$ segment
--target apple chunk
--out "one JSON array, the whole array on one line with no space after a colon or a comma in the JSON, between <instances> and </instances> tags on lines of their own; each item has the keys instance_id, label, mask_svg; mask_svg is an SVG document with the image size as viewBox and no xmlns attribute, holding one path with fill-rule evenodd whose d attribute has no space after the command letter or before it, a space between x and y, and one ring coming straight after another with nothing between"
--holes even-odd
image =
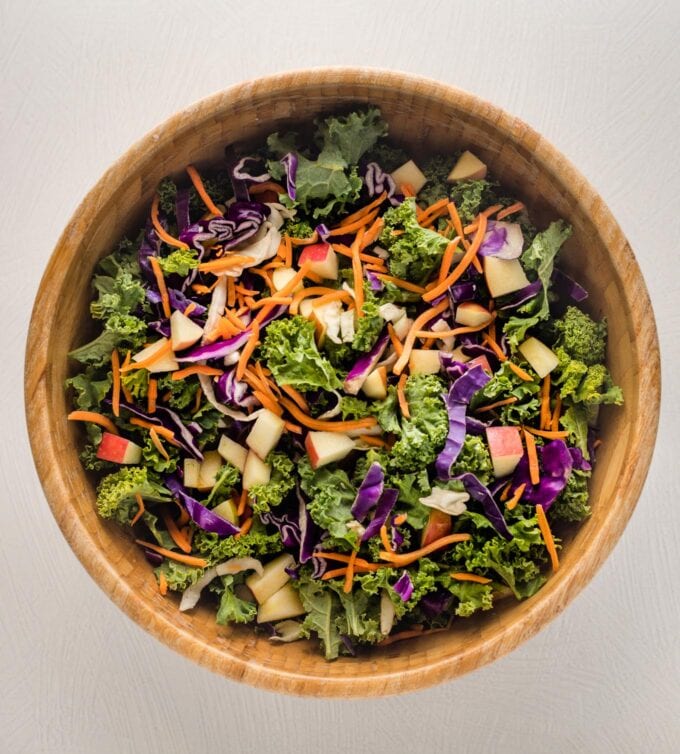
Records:
<instances>
[{"instance_id":1,"label":"apple chunk","mask_svg":"<svg viewBox=\"0 0 680 754\"><path fill-rule=\"evenodd\" d=\"M190 346L197 342L203 336L203 329L177 309L172 314L170 319L171 337L172 347L173 351L181 350Z\"/></svg>"},{"instance_id":2,"label":"apple chunk","mask_svg":"<svg viewBox=\"0 0 680 754\"><path fill-rule=\"evenodd\" d=\"M178 369L179 365L171 350L161 356L147 367L149 373L156 373L174 371ZM132 361L137 362L147 360L155 355L168 344L168 338L162 337L133 356Z\"/></svg>"},{"instance_id":3,"label":"apple chunk","mask_svg":"<svg viewBox=\"0 0 680 754\"><path fill-rule=\"evenodd\" d=\"M471 152L466 150L462 154L449 174L447 178L448 182L455 182L465 180L479 180L485 178L487 173L487 166Z\"/></svg>"},{"instance_id":4,"label":"apple chunk","mask_svg":"<svg viewBox=\"0 0 680 754\"><path fill-rule=\"evenodd\" d=\"M211 510L216 515L228 521L238 527L238 522L237 507L233 500L229 499L224 501Z\"/></svg>"},{"instance_id":5,"label":"apple chunk","mask_svg":"<svg viewBox=\"0 0 680 754\"><path fill-rule=\"evenodd\" d=\"M386 367L382 366L370 373L364 382L361 388L362 392L368 397L380 400L384 399L387 395L387 374Z\"/></svg>"},{"instance_id":6,"label":"apple chunk","mask_svg":"<svg viewBox=\"0 0 680 754\"><path fill-rule=\"evenodd\" d=\"M235 442L225 435L222 435L217 449L219 454L227 461L237 468L239 472L243 473L248 452L246 448Z\"/></svg>"},{"instance_id":7,"label":"apple chunk","mask_svg":"<svg viewBox=\"0 0 680 754\"><path fill-rule=\"evenodd\" d=\"M491 256L486 256L483 263L485 279L490 293L494 298L500 296L520 290L530 284L525 274L523 267L518 259L506 260Z\"/></svg>"},{"instance_id":8,"label":"apple chunk","mask_svg":"<svg viewBox=\"0 0 680 754\"><path fill-rule=\"evenodd\" d=\"M204 452L204 458L200 465L197 489L204 491L210 490L215 486L216 478L223 464L222 456L215 450Z\"/></svg>"},{"instance_id":9,"label":"apple chunk","mask_svg":"<svg viewBox=\"0 0 680 754\"><path fill-rule=\"evenodd\" d=\"M270 481L271 475L271 469L270 465L261 460L256 453L250 451L246 459L242 479L242 485L245 490L249 490L253 486L257 484L266 484Z\"/></svg>"},{"instance_id":10,"label":"apple chunk","mask_svg":"<svg viewBox=\"0 0 680 754\"><path fill-rule=\"evenodd\" d=\"M530 337L517 347L517 348L541 379L552 371L558 364L558 358L552 350L536 338Z\"/></svg>"},{"instance_id":11,"label":"apple chunk","mask_svg":"<svg viewBox=\"0 0 680 754\"><path fill-rule=\"evenodd\" d=\"M338 276L338 262L336 253L329 243L319 243L305 247L300 256L299 261L301 267L305 262L309 262L309 270L325 279L337 280Z\"/></svg>"},{"instance_id":12,"label":"apple chunk","mask_svg":"<svg viewBox=\"0 0 680 754\"><path fill-rule=\"evenodd\" d=\"M434 349L412 349L409 360L409 369L412 374L437 374L440 370L441 366L439 354L439 351Z\"/></svg>"},{"instance_id":13,"label":"apple chunk","mask_svg":"<svg viewBox=\"0 0 680 754\"><path fill-rule=\"evenodd\" d=\"M278 292L282 289L296 276L297 272L295 269L288 267L280 267L274 269L271 276L274 292ZM303 286L302 281L295 287L294 292L302 290Z\"/></svg>"},{"instance_id":14,"label":"apple chunk","mask_svg":"<svg viewBox=\"0 0 680 754\"><path fill-rule=\"evenodd\" d=\"M138 464L141 460L142 448L135 443L125 438L105 431L102 436L102 439L98 447L96 455L98 459L104 460L120 464Z\"/></svg>"},{"instance_id":15,"label":"apple chunk","mask_svg":"<svg viewBox=\"0 0 680 754\"><path fill-rule=\"evenodd\" d=\"M416 195L420 191L427 181L426 177L418 167L413 160L409 160L390 174L399 191L401 186L406 185L410 185Z\"/></svg>"},{"instance_id":16,"label":"apple chunk","mask_svg":"<svg viewBox=\"0 0 680 754\"><path fill-rule=\"evenodd\" d=\"M524 452L518 426L499 426L497 427L489 427L485 430L493 467L493 473L496 478L501 478L509 475L515 470Z\"/></svg>"},{"instance_id":17,"label":"apple chunk","mask_svg":"<svg viewBox=\"0 0 680 754\"><path fill-rule=\"evenodd\" d=\"M264 460L272 449L276 447L282 435L285 425L284 421L275 414L267 409L263 409L257 418L246 440L248 447Z\"/></svg>"},{"instance_id":18,"label":"apple chunk","mask_svg":"<svg viewBox=\"0 0 680 754\"><path fill-rule=\"evenodd\" d=\"M199 479L201 462L196 459L190 458L185 458L183 466L183 483L186 488L197 488L199 485Z\"/></svg>"},{"instance_id":19,"label":"apple chunk","mask_svg":"<svg viewBox=\"0 0 680 754\"><path fill-rule=\"evenodd\" d=\"M473 327L483 326L491 321L492 317L491 313L485 307L473 302L463 302L456 307L455 318L455 322L466 326Z\"/></svg>"},{"instance_id":20,"label":"apple chunk","mask_svg":"<svg viewBox=\"0 0 680 754\"><path fill-rule=\"evenodd\" d=\"M245 582L248 587L259 604L263 603L288 582L290 578L285 569L294 567L295 563L294 557L290 553L285 553L266 563L263 567L262 575L255 573L246 578Z\"/></svg>"},{"instance_id":21,"label":"apple chunk","mask_svg":"<svg viewBox=\"0 0 680 754\"><path fill-rule=\"evenodd\" d=\"M429 514L428 520L421 536L421 547L424 547L442 537L446 536L451 532L452 526L452 520L451 515L436 509L432 509Z\"/></svg>"},{"instance_id":22,"label":"apple chunk","mask_svg":"<svg viewBox=\"0 0 680 754\"><path fill-rule=\"evenodd\" d=\"M321 431L309 431L305 439L305 446L312 468L316 469L322 466L345 458L354 448L355 444L353 440L344 433Z\"/></svg>"},{"instance_id":23,"label":"apple chunk","mask_svg":"<svg viewBox=\"0 0 680 754\"><path fill-rule=\"evenodd\" d=\"M492 374L492 370L486 356L482 354L468 361L468 367L471 368L478 365L481 366L484 371L489 374Z\"/></svg>"},{"instance_id":24,"label":"apple chunk","mask_svg":"<svg viewBox=\"0 0 680 754\"><path fill-rule=\"evenodd\" d=\"M413 320L406 316L402 316L402 317L393 323L394 332L398 339L403 341L407 336L413 324Z\"/></svg>"},{"instance_id":25,"label":"apple chunk","mask_svg":"<svg viewBox=\"0 0 680 754\"><path fill-rule=\"evenodd\" d=\"M272 595L265 602L260 605L257 615L257 622L262 623L282 620L292 618L304 614L305 610L299 597L298 593L290 583L288 583Z\"/></svg>"}]
</instances>

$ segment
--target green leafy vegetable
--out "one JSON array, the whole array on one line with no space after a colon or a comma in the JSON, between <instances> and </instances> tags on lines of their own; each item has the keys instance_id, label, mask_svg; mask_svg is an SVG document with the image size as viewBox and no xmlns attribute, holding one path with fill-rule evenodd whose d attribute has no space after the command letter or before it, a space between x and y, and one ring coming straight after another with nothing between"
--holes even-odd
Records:
<instances>
[{"instance_id":1,"label":"green leafy vegetable","mask_svg":"<svg viewBox=\"0 0 680 754\"><path fill-rule=\"evenodd\" d=\"M571 474L564 489L557 498L549 510L550 519L572 522L582 521L592 513L589 505L588 480L592 473L574 469Z\"/></svg>"},{"instance_id":2,"label":"green leafy vegetable","mask_svg":"<svg viewBox=\"0 0 680 754\"><path fill-rule=\"evenodd\" d=\"M226 625L233 622L238 623L249 623L253 621L257 614L257 605L251 602L245 600L237 596L234 590L236 578L233 574L221 577L221 582L220 600L216 618L217 625Z\"/></svg>"},{"instance_id":3,"label":"green leafy vegetable","mask_svg":"<svg viewBox=\"0 0 680 754\"><path fill-rule=\"evenodd\" d=\"M112 383L111 371L96 370L93 366L88 366L84 371L66 380L65 383L66 387L72 387L75 394L75 398L74 402L78 409L85 410L97 410L106 396L110 391Z\"/></svg>"},{"instance_id":4,"label":"green leafy vegetable","mask_svg":"<svg viewBox=\"0 0 680 754\"><path fill-rule=\"evenodd\" d=\"M539 395L541 387L538 380L530 382L521 379L510 368L507 362L503 362L487 384L480 391L476 393L470 404L473 413L478 407L509 398L517 398L517 402L497 408L502 424L515 424L530 423L538 415L540 407Z\"/></svg>"},{"instance_id":5,"label":"green leafy vegetable","mask_svg":"<svg viewBox=\"0 0 680 754\"><path fill-rule=\"evenodd\" d=\"M472 472L483 484L488 485L492 478L493 467L487 446L482 437L468 434L465 437L463 445L456 461L451 468L451 475L454 476L467 472Z\"/></svg>"},{"instance_id":6,"label":"green leafy vegetable","mask_svg":"<svg viewBox=\"0 0 680 754\"><path fill-rule=\"evenodd\" d=\"M186 565L170 559L165 559L162 564L155 569L155 573L158 581L161 573L164 574L169 590L182 592L195 583L204 574L204 569Z\"/></svg>"},{"instance_id":7,"label":"green leafy vegetable","mask_svg":"<svg viewBox=\"0 0 680 754\"><path fill-rule=\"evenodd\" d=\"M248 533L237 538L233 536L221 537L214 533L197 530L193 540L193 547L199 554L207 559L210 565L214 565L230 558L255 557L275 554L283 550L283 544L278 532L268 533L265 526L260 522L259 517L254 516L252 527Z\"/></svg>"},{"instance_id":8,"label":"green leafy vegetable","mask_svg":"<svg viewBox=\"0 0 680 754\"><path fill-rule=\"evenodd\" d=\"M115 472L104 477L98 484L96 504L99 514L104 518L112 518L122 524L129 524L139 509L135 495L139 493L145 502L168 502L172 499L170 492L151 476L147 468L143 466L126 466Z\"/></svg>"},{"instance_id":9,"label":"green leafy vegetable","mask_svg":"<svg viewBox=\"0 0 680 754\"><path fill-rule=\"evenodd\" d=\"M562 317L554 321L552 326L556 334L555 346L563 349L571 358L590 366L603 362L605 357L605 348L607 336L607 324L606 319L596 323L588 314L573 306L569 306Z\"/></svg>"},{"instance_id":10,"label":"green leafy vegetable","mask_svg":"<svg viewBox=\"0 0 680 754\"><path fill-rule=\"evenodd\" d=\"M297 476L295 470L295 465L286 453L278 451L271 451L267 457L266 461L270 466L272 470L270 481L265 484L256 484L251 487L248 493L251 500L254 513L258 514L269 511L273 507L279 506L295 487Z\"/></svg>"},{"instance_id":11,"label":"green leafy vegetable","mask_svg":"<svg viewBox=\"0 0 680 754\"><path fill-rule=\"evenodd\" d=\"M479 212L496 203L495 184L485 180L466 180L455 183L451 189L449 194L455 205L463 225L471 223Z\"/></svg>"},{"instance_id":12,"label":"green leafy vegetable","mask_svg":"<svg viewBox=\"0 0 680 754\"><path fill-rule=\"evenodd\" d=\"M162 270L165 275L173 274L177 274L185 278L191 269L197 268L199 263L198 258L198 252L193 249L175 249L167 257L158 257L159 264Z\"/></svg>"},{"instance_id":13,"label":"green leafy vegetable","mask_svg":"<svg viewBox=\"0 0 680 754\"><path fill-rule=\"evenodd\" d=\"M379 309L381 302L373 292L368 284L364 281L364 303L362 307L363 316L356 318L355 334L352 343L352 347L355 351L366 352L372 348L384 328L385 322L379 313Z\"/></svg>"}]
</instances>

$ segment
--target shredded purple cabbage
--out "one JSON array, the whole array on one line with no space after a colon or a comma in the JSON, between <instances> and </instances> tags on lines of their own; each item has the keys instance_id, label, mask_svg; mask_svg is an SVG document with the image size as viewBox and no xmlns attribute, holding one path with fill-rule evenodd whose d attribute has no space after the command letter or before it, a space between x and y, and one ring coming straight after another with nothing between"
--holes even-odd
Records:
<instances>
[{"instance_id":1,"label":"shredded purple cabbage","mask_svg":"<svg viewBox=\"0 0 680 754\"><path fill-rule=\"evenodd\" d=\"M241 530L228 521L215 514L199 502L188 493L180 481L175 476L167 476L164 481L166 486L177 499L184 505L192 520L200 528L206 531L215 533L221 536L230 536L237 533Z\"/></svg>"},{"instance_id":2,"label":"shredded purple cabbage","mask_svg":"<svg viewBox=\"0 0 680 754\"><path fill-rule=\"evenodd\" d=\"M369 374L380 360L389 342L389 335L385 332L380 336L371 350L360 358L350 370L344 382L344 388L345 392L351 395L356 395L359 391L365 380Z\"/></svg>"},{"instance_id":3,"label":"shredded purple cabbage","mask_svg":"<svg viewBox=\"0 0 680 754\"><path fill-rule=\"evenodd\" d=\"M366 528L364 533L361 538L362 543L368 540L372 537L378 535L382 526L386 523L387 519L395 505L398 497L398 490L391 488L385 488L377 504L373 518Z\"/></svg>"},{"instance_id":4,"label":"shredded purple cabbage","mask_svg":"<svg viewBox=\"0 0 680 754\"><path fill-rule=\"evenodd\" d=\"M252 183L263 183L271 179L270 174L266 171L258 175L253 175L246 170L246 165L249 161L256 164L260 161L256 158L247 156L240 159L232 169L232 176L239 181L248 181Z\"/></svg>"},{"instance_id":5,"label":"shredded purple cabbage","mask_svg":"<svg viewBox=\"0 0 680 754\"><path fill-rule=\"evenodd\" d=\"M412 595L414 590L414 586L407 570L404 570L399 578L393 586L394 591L397 593L403 602L408 602Z\"/></svg>"},{"instance_id":6,"label":"shredded purple cabbage","mask_svg":"<svg viewBox=\"0 0 680 754\"><path fill-rule=\"evenodd\" d=\"M351 508L351 512L355 519L360 522L364 520L370 511L377 503L383 493L384 485L384 472L380 463L374 461L369 468L359 488L354 502Z\"/></svg>"},{"instance_id":7,"label":"shredded purple cabbage","mask_svg":"<svg viewBox=\"0 0 680 754\"><path fill-rule=\"evenodd\" d=\"M258 202L242 201L236 201L227 208L226 214L222 217L215 217L199 221L191 225L179 234L179 239L191 247L203 252L205 242L210 240L223 245L224 248L230 249L255 235L269 215L270 210L266 205Z\"/></svg>"},{"instance_id":8,"label":"shredded purple cabbage","mask_svg":"<svg viewBox=\"0 0 680 754\"><path fill-rule=\"evenodd\" d=\"M370 199L386 192L391 205L395 206L403 202L403 197L396 195L397 186L391 175L383 170L377 162L371 162L366 165L363 177Z\"/></svg>"},{"instance_id":9,"label":"shredded purple cabbage","mask_svg":"<svg viewBox=\"0 0 680 754\"><path fill-rule=\"evenodd\" d=\"M502 513L498 505L487 487L472 473L467 472L452 478L462 482L466 491L470 496L474 500L481 504L484 514L500 535L507 539L512 539L512 535L508 528Z\"/></svg>"},{"instance_id":10,"label":"shredded purple cabbage","mask_svg":"<svg viewBox=\"0 0 680 754\"><path fill-rule=\"evenodd\" d=\"M522 497L522 502L532 505L541 505L545 511L549 510L555 500L565 487L574 466L573 457L571 451L562 440L558 439L536 448L541 471L539 483L535 486L531 482L528 457L526 453L522 456L513 476L512 492L522 484L526 484ZM587 463L582 455L577 461L580 464Z\"/></svg>"},{"instance_id":11,"label":"shredded purple cabbage","mask_svg":"<svg viewBox=\"0 0 680 754\"><path fill-rule=\"evenodd\" d=\"M296 199L296 179L298 163L298 159L296 154L292 152L288 152L280 161L284 168L286 177L286 186L288 195L292 201Z\"/></svg>"}]
</instances>

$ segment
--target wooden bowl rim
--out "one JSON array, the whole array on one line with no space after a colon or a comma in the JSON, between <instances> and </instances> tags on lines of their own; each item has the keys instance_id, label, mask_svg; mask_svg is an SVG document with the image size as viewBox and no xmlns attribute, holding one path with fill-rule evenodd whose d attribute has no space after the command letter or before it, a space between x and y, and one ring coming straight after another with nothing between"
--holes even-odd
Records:
<instances>
[{"instance_id":1,"label":"wooden bowl rim","mask_svg":"<svg viewBox=\"0 0 680 754\"><path fill-rule=\"evenodd\" d=\"M658 340L651 302L635 256L608 208L589 183L561 153L528 125L498 107L466 91L418 75L370 68L329 67L290 71L240 83L201 100L180 111L143 136L108 169L77 208L52 253L36 296L27 341L24 386L27 424L34 461L51 510L70 547L99 586L133 620L170 647L211 670L260 688L302 695L341 697L376 696L420 689L469 672L513 650L555 618L593 576L617 542L639 498L651 460L658 423L660 396L660 369ZM271 668L213 645L169 620L119 578L96 540L78 517L74 517L61 474L58 453L50 433L37 431L50 425L40 396L47 396L47 368L36 377L34 363L46 364L49 340L37 323L38 312L54 311L67 263L76 252L81 231L106 200L113 186L119 185L138 156L153 151L162 134L176 133L190 127L197 112L203 123L213 113L265 90L280 92L323 82L329 86L367 86L422 93L443 104L475 112L511 142L520 134L530 137L542 163L559 163L563 185L587 207L597 203L598 211L607 218L609 240L602 241L615 260L631 269L637 288L636 311L648 321L636 340L637 367L649 376L640 385L639 409L631 430L637 439L638 458L628 471L625 490L614 500L607 516L575 568L562 572L532 599L526 612L471 649L416 667L400 668L393 672L374 673L366 662L362 673L352 674L352 670L362 670L362 660L354 660L345 677L327 677Z\"/></svg>"}]
</instances>

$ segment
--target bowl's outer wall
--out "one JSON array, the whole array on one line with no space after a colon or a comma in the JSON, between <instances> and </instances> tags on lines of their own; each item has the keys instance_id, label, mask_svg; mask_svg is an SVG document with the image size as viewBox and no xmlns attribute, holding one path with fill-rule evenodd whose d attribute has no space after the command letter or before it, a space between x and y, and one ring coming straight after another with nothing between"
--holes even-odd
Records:
<instances>
[{"instance_id":1,"label":"bowl's outer wall","mask_svg":"<svg viewBox=\"0 0 680 754\"><path fill-rule=\"evenodd\" d=\"M658 346L653 314L644 282L630 247L606 206L584 179L550 144L519 120L465 92L424 79L401 74L359 69L327 69L280 75L242 84L202 101L175 116L138 142L107 172L78 209L58 243L47 267L35 305L29 336L25 384L28 427L37 468L55 518L78 557L103 590L135 621L174 649L213 670L257 686L293 693L334 696L380 695L415 690L467 672L507 653L557 615L590 579L616 543L639 497L651 458L658 418L660 384ZM190 164L218 163L227 144L254 141L324 113L367 103L379 105L389 123L392 137L417 154L470 147L488 163L496 177L527 202L539 224L558 217L566 218L575 228L562 261L590 291L589 308L597 316L607 315L610 331L609 360L614 377L626 394L623 408L603 410L602 442L592 488L593 516L573 534L566 535L560 569L537 595L521 604L508 601L480 620L460 621L454 630L372 651L360 659L343 659L327 664L309 641L277 647L243 627L220 628L208 608L188 614L178 613L176 600L160 598L151 572L140 551L122 529L99 519L95 511L93 484L80 465L77 451L82 429L66 421L67 405L63 387L69 366L66 352L86 339L91 276L97 260L114 248L121 236L139 228L158 181Z\"/></svg>"}]
</instances>

